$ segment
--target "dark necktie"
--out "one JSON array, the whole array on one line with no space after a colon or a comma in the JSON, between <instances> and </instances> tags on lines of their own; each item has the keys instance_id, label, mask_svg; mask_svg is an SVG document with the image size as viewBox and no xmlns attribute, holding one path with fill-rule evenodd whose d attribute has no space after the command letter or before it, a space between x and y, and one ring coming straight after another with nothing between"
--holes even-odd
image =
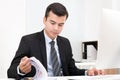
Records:
<instances>
[{"instance_id":1,"label":"dark necktie","mask_svg":"<svg viewBox=\"0 0 120 80\"><path fill-rule=\"evenodd\" d=\"M51 55L51 59L53 70L54 76L61 76L61 70L60 65L58 60L57 53L54 46L55 42L53 41L50 42L51 46L51 53L50 51Z\"/></svg>"}]
</instances>

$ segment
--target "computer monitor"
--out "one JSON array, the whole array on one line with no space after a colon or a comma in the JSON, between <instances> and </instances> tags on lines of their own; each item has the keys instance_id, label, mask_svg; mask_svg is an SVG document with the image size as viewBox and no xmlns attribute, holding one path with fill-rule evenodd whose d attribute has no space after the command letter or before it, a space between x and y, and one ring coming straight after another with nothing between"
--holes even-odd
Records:
<instances>
[{"instance_id":1,"label":"computer monitor","mask_svg":"<svg viewBox=\"0 0 120 80\"><path fill-rule=\"evenodd\" d=\"M100 28L100 33L98 43L98 51L96 63L96 68L101 69L117 68L120 68L120 11L117 11L109 9L103 9L102 18L102 24Z\"/></svg>"}]
</instances>

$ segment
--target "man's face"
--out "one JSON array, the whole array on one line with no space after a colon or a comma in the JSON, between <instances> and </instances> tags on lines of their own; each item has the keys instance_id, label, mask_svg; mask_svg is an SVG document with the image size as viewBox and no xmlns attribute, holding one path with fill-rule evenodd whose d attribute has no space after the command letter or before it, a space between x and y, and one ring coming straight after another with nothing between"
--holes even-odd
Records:
<instances>
[{"instance_id":1,"label":"man's face","mask_svg":"<svg viewBox=\"0 0 120 80\"><path fill-rule=\"evenodd\" d=\"M45 26L45 32L51 39L55 39L53 38L57 37L58 33L59 35L62 30L64 25L64 24L66 20L66 16L60 16L60 17L56 15L51 11L50 10L48 17L46 17L48 18L44 17L44 21L43 19Z\"/></svg>"}]
</instances>

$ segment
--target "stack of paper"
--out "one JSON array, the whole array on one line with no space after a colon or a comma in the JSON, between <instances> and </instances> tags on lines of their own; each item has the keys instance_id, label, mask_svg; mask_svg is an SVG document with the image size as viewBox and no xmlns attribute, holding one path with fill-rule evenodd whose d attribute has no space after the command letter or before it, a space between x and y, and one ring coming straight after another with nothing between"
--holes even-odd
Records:
<instances>
[{"instance_id":1,"label":"stack of paper","mask_svg":"<svg viewBox=\"0 0 120 80\"><path fill-rule=\"evenodd\" d=\"M31 57L30 60L31 60L31 64L35 67L36 71L36 73L34 77L33 76L33 80L47 80L48 74L47 76L47 72L43 65L41 64L39 60L38 61L35 57Z\"/></svg>"}]
</instances>

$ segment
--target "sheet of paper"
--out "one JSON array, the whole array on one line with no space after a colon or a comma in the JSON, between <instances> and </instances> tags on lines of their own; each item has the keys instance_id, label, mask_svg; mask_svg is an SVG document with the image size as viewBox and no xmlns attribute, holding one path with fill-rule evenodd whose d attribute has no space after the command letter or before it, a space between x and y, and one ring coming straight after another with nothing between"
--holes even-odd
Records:
<instances>
[{"instance_id":1,"label":"sheet of paper","mask_svg":"<svg viewBox=\"0 0 120 80\"><path fill-rule=\"evenodd\" d=\"M93 45L87 45L87 61L95 61L97 56L97 51Z\"/></svg>"},{"instance_id":2,"label":"sheet of paper","mask_svg":"<svg viewBox=\"0 0 120 80\"><path fill-rule=\"evenodd\" d=\"M41 64L39 60L38 61L35 57L31 57L30 60L31 60L31 64L35 67L36 71L36 73L34 77L33 76L33 80L47 80L48 74L47 76L47 72L43 65Z\"/></svg>"}]
</instances>

